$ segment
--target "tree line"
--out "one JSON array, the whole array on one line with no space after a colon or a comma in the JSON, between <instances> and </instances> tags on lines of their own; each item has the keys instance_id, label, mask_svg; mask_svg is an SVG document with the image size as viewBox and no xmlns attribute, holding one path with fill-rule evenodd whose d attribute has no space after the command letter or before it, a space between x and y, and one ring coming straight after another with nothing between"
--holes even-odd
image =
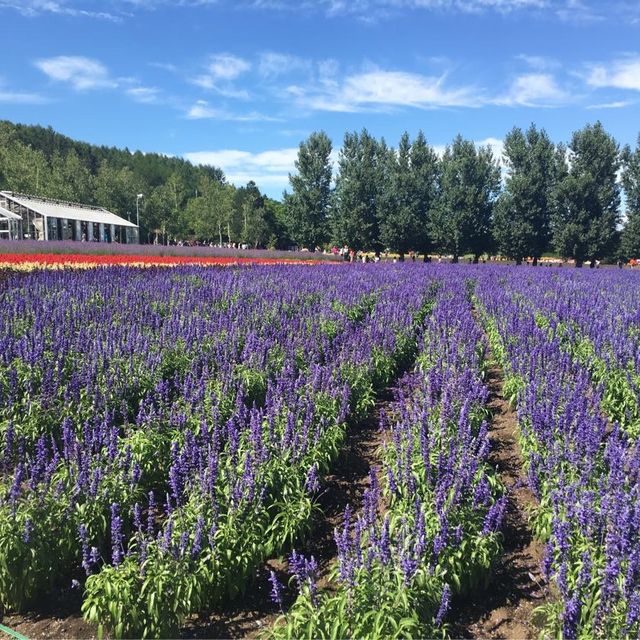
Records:
<instances>
[{"instance_id":1,"label":"tree line","mask_svg":"<svg viewBox=\"0 0 640 640\"><path fill-rule=\"evenodd\" d=\"M80 203L100 206L136 223L136 205L138 200L141 241L148 242L190 241L223 244L245 244L251 247L286 248L291 242L287 235L282 204L265 196L253 181L239 189L227 183L221 169L209 166L196 166L181 158L88 144L76 141L49 128L16 124L0 120L0 189Z\"/></svg>"},{"instance_id":2,"label":"tree line","mask_svg":"<svg viewBox=\"0 0 640 640\"><path fill-rule=\"evenodd\" d=\"M19 192L102 206L135 222L137 194L145 194L140 201L141 240L149 242L192 241L266 248L347 246L355 250L451 254L455 260L464 255L499 254L519 262L551 252L581 263L640 257L640 137L636 148L621 147L598 121L574 132L568 144L555 144L544 130L532 125L526 130L515 127L504 138L502 166L489 147L478 146L458 135L439 155L421 131L413 139L405 132L395 149L366 131L346 132L334 171L331 141L323 131L313 133L300 144L294 173L289 176L290 186L281 203L264 195L253 181L239 189L227 183L220 168L193 165L185 159L78 142L47 128L0 122L0 188ZM624 194L625 215L621 205Z\"/></svg>"},{"instance_id":3,"label":"tree line","mask_svg":"<svg viewBox=\"0 0 640 640\"><path fill-rule=\"evenodd\" d=\"M530 257L536 263L545 252L574 259L578 266L604 259L621 260L640 257L640 136L635 150L620 147L599 121L574 132L568 144L554 144L545 131L532 124L526 131L515 126L504 138L503 169L491 150L457 136L440 157L421 131L412 141L406 132L395 149L370 135L367 130L346 134L338 158L337 175L332 183L331 142L324 132L314 132L300 145L295 174L290 176L291 192L284 195L285 213L293 240L304 246L316 246L331 241L359 249L379 251L388 249L402 255L411 252L450 254L456 262L460 256L472 254L476 262L482 254L498 254L519 262ZM626 215L622 216L621 199L623 190L626 198Z\"/></svg>"}]
</instances>

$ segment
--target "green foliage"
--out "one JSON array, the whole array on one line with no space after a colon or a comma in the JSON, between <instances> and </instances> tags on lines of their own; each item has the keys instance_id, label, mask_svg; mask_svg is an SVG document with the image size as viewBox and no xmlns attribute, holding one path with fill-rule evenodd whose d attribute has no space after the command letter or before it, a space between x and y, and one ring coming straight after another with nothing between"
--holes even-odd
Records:
<instances>
[{"instance_id":1,"label":"green foliage","mask_svg":"<svg viewBox=\"0 0 640 640\"><path fill-rule=\"evenodd\" d=\"M471 253L476 257L491 249L491 219L494 201L498 194L500 186L500 172L489 147L476 148L473 142L463 139L459 134L445 151L441 164L438 200L430 224L430 230L435 246L439 251L452 254L455 262L464 253Z\"/></svg>"},{"instance_id":2,"label":"green foliage","mask_svg":"<svg viewBox=\"0 0 640 640\"><path fill-rule=\"evenodd\" d=\"M427 227L430 213L434 205L437 190L438 168L438 159L433 149L428 145L422 132L411 142L406 131L401 138L397 152L390 155L389 185L383 196L379 214L380 237L383 246L397 252L402 255L410 250L426 250L429 244Z\"/></svg>"},{"instance_id":3,"label":"green foliage","mask_svg":"<svg viewBox=\"0 0 640 640\"><path fill-rule=\"evenodd\" d=\"M626 196L626 211L627 221L622 235L621 252L624 259L640 258L640 137L639 135L637 146L633 153L629 147L625 148L622 155L623 163L622 181Z\"/></svg>"},{"instance_id":4,"label":"green foliage","mask_svg":"<svg viewBox=\"0 0 640 640\"><path fill-rule=\"evenodd\" d=\"M617 182L617 174L620 164L618 146L614 139L604 129L600 122L574 132L569 148L570 154L570 167L560 181L557 190L557 207L552 218L553 241L556 249L563 257L575 258L577 266L588 260L593 262L607 255L613 250L616 237L616 227L620 220L620 188Z\"/></svg>"},{"instance_id":5,"label":"green foliage","mask_svg":"<svg viewBox=\"0 0 640 640\"><path fill-rule=\"evenodd\" d=\"M504 155L508 172L505 187L498 201L494 214L494 234L499 251L504 255L519 261L530 256L538 259L547 250L550 239L550 219L554 204L553 199L558 177L558 167L562 161L546 132L531 125L526 132L516 127L504 138Z\"/></svg>"},{"instance_id":6,"label":"green foliage","mask_svg":"<svg viewBox=\"0 0 640 640\"><path fill-rule=\"evenodd\" d=\"M369 250L381 248L379 227L380 207L380 200L388 185L389 150L383 141L377 141L364 128L361 133L346 133L339 159L339 173L337 177L332 218L335 239L340 245L344 243L351 247Z\"/></svg>"},{"instance_id":7,"label":"green foliage","mask_svg":"<svg viewBox=\"0 0 640 640\"><path fill-rule=\"evenodd\" d=\"M313 132L306 141L300 143L298 157L294 164L298 174L290 174L289 179L293 192L284 196L287 226L291 239L299 245L313 250L317 246L321 246L327 241L329 234L328 219L331 191L332 172L330 158L332 147L331 141L324 132Z\"/></svg>"}]
</instances>

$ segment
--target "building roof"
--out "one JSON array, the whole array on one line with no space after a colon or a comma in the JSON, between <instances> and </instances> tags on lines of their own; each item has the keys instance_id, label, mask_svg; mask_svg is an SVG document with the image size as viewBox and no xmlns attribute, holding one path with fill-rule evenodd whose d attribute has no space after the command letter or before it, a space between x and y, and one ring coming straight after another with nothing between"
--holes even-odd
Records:
<instances>
[{"instance_id":1,"label":"building roof","mask_svg":"<svg viewBox=\"0 0 640 640\"><path fill-rule=\"evenodd\" d=\"M0 218L6 218L16 220L21 220L21 216L10 211L0 206Z\"/></svg>"},{"instance_id":2,"label":"building roof","mask_svg":"<svg viewBox=\"0 0 640 640\"><path fill-rule=\"evenodd\" d=\"M87 205L37 197L5 191L1 191L0 195L16 203L24 206L46 217L53 217L97 223L110 224L135 228L137 225L103 208Z\"/></svg>"}]
</instances>

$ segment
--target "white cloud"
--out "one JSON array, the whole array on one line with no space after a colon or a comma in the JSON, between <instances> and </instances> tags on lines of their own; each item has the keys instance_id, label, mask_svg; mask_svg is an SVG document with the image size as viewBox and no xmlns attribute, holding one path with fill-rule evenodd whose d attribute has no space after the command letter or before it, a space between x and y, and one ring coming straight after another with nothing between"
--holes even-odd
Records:
<instances>
[{"instance_id":1,"label":"white cloud","mask_svg":"<svg viewBox=\"0 0 640 640\"><path fill-rule=\"evenodd\" d=\"M612 102L604 103L588 105L586 109L594 110L603 109L615 109L624 108L632 105L635 103L632 101L614 101Z\"/></svg>"},{"instance_id":2,"label":"white cloud","mask_svg":"<svg viewBox=\"0 0 640 640\"><path fill-rule=\"evenodd\" d=\"M44 104L48 102L48 99L39 94L34 93L10 90L6 88L6 84L4 78L0 77L0 104Z\"/></svg>"},{"instance_id":3,"label":"white cloud","mask_svg":"<svg viewBox=\"0 0 640 640\"><path fill-rule=\"evenodd\" d=\"M207 67L209 75L214 79L221 80L233 80L250 69L252 65L247 61L234 55L224 53L212 56L210 62Z\"/></svg>"},{"instance_id":4,"label":"white cloud","mask_svg":"<svg viewBox=\"0 0 640 640\"><path fill-rule=\"evenodd\" d=\"M259 56L258 70L261 76L265 78L272 79L282 75L286 75L298 70L308 70L310 67L310 62L298 56L274 52L264 52Z\"/></svg>"},{"instance_id":5,"label":"white cloud","mask_svg":"<svg viewBox=\"0 0 640 640\"><path fill-rule=\"evenodd\" d=\"M201 100L197 100L186 112L187 119L212 119L236 121L240 122L261 121L277 121L279 119L256 112L242 113L233 113L224 109L220 109L210 105L207 101Z\"/></svg>"},{"instance_id":6,"label":"white cloud","mask_svg":"<svg viewBox=\"0 0 640 640\"><path fill-rule=\"evenodd\" d=\"M237 186L242 186L252 180L261 187L284 188L288 185L288 174L294 171L294 165L298 152L298 147L293 147L259 152L252 152L233 149L192 152L184 154L185 158L195 164L205 164L219 167L224 171L228 181Z\"/></svg>"},{"instance_id":7,"label":"white cloud","mask_svg":"<svg viewBox=\"0 0 640 640\"><path fill-rule=\"evenodd\" d=\"M69 83L76 90L85 90L103 88L113 88L117 86L117 82L111 78L107 68L97 60L81 56L58 56L36 61L35 65L50 78L56 81Z\"/></svg>"},{"instance_id":8,"label":"white cloud","mask_svg":"<svg viewBox=\"0 0 640 640\"><path fill-rule=\"evenodd\" d=\"M495 158L501 166L503 163L502 155L504 150L504 144L502 139L491 137L489 137L482 140L475 142L476 146L481 146L485 147L488 146L491 150Z\"/></svg>"},{"instance_id":9,"label":"white cloud","mask_svg":"<svg viewBox=\"0 0 640 640\"><path fill-rule=\"evenodd\" d=\"M0 0L0 9L6 8L16 10L21 14L28 17L33 17L44 14L54 14L75 17L81 17L101 19L116 22L120 22L123 16L103 11L92 11L72 6L75 3L67 2L59 2L52 0Z\"/></svg>"},{"instance_id":10,"label":"white cloud","mask_svg":"<svg viewBox=\"0 0 640 640\"><path fill-rule=\"evenodd\" d=\"M159 102L160 90L154 87L138 86L140 87L133 87L126 90L127 95L137 102L145 104L153 104Z\"/></svg>"},{"instance_id":11,"label":"white cloud","mask_svg":"<svg viewBox=\"0 0 640 640\"><path fill-rule=\"evenodd\" d=\"M387 109L391 107L404 107L408 106L422 109L459 106L471 107L480 105L481 101L478 91L471 87L451 88L445 86L445 76L435 77L400 71L386 71L376 69L348 76L342 81L326 81L318 92L295 85L288 87L289 94L296 98L300 105L316 110L346 112Z\"/></svg>"},{"instance_id":12,"label":"white cloud","mask_svg":"<svg viewBox=\"0 0 640 640\"><path fill-rule=\"evenodd\" d=\"M553 75L546 73L529 73L518 76L514 79L507 94L492 100L493 104L508 106L545 107L558 106L569 102L571 95L558 85Z\"/></svg>"},{"instance_id":13,"label":"white cloud","mask_svg":"<svg viewBox=\"0 0 640 640\"><path fill-rule=\"evenodd\" d=\"M603 64L599 64L591 66L587 79L587 83L594 88L616 88L620 89L640 91L640 56L631 56L614 61L607 65Z\"/></svg>"},{"instance_id":14,"label":"white cloud","mask_svg":"<svg viewBox=\"0 0 640 640\"><path fill-rule=\"evenodd\" d=\"M240 99L248 99L249 93L244 89L239 89L233 86L232 81L251 69L251 63L244 59L228 53L223 53L212 56L205 68L205 72L194 77L188 81L201 88L214 91L225 97Z\"/></svg>"},{"instance_id":15,"label":"white cloud","mask_svg":"<svg viewBox=\"0 0 640 640\"><path fill-rule=\"evenodd\" d=\"M544 9L554 5L564 6L565 2L561 0L305 0L250 0L244 4L260 9L321 10L331 16L351 15L373 18L383 16L393 12L404 10L416 10L449 11L472 13L487 11L509 12L518 10L533 9Z\"/></svg>"},{"instance_id":16,"label":"white cloud","mask_svg":"<svg viewBox=\"0 0 640 640\"><path fill-rule=\"evenodd\" d=\"M46 98L38 94L32 93L7 91L0 87L0 103L9 104L44 104L48 102Z\"/></svg>"},{"instance_id":17,"label":"white cloud","mask_svg":"<svg viewBox=\"0 0 640 640\"><path fill-rule=\"evenodd\" d=\"M532 69L541 72L552 70L560 67L559 61L550 57L539 55L519 54L516 58L522 61Z\"/></svg>"}]
</instances>

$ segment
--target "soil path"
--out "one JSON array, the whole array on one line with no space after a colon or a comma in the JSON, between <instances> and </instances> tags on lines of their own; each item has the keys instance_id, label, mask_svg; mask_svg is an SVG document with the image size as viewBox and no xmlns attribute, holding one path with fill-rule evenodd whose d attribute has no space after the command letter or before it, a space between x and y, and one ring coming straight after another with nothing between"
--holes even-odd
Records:
<instances>
[{"instance_id":1,"label":"soil path","mask_svg":"<svg viewBox=\"0 0 640 640\"><path fill-rule=\"evenodd\" d=\"M368 417L357 425L349 426L341 452L330 474L324 477L319 501L321 510L313 522L311 535L296 548L307 556L313 555L318 562L319 568L318 586L322 589L332 589L327 575L338 555L333 534L335 528L341 525L345 508L350 504L356 516L361 508L363 493L370 484L370 470L379 464L379 450L382 445L383 436L379 426L381 412L386 410L393 395L393 386L378 394L379 399ZM269 560L257 573L254 584L248 588L247 593L237 604L224 611L193 620L183 629L182 638L255 638L267 627L274 623L280 613L270 596L269 571L274 570L284 586L289 580L286 558ZM290 591L286 595L285 606L290 606L297 595Z\"/></svg>"},{"instance_id":2,"label":"soil path","mask_svg":"<svg viewBox=\"0 0 640 640\"><path fill-rule=\"evenodd\" d=\"M490 394L488 406L493 415L489 436L492 448L489 460L497 471L506 488L508 501L503 525L504 551L493 571L492 579L486 591L472 593L455 607L450 617L452 623L451 636L455 638L490 638L516 640L534 640L539 637L540 630L533 623L533 610L544 602L548 596L546 582L541 570L544 553L544 545L534 539L528 521L528 510L538 503L527 484L523 469L523 460L517 437L517 414L503 396L503 371L493 360L489 351L488 358L491 363L488 373L487 382Z\"/></svg>"}]
</instances>

